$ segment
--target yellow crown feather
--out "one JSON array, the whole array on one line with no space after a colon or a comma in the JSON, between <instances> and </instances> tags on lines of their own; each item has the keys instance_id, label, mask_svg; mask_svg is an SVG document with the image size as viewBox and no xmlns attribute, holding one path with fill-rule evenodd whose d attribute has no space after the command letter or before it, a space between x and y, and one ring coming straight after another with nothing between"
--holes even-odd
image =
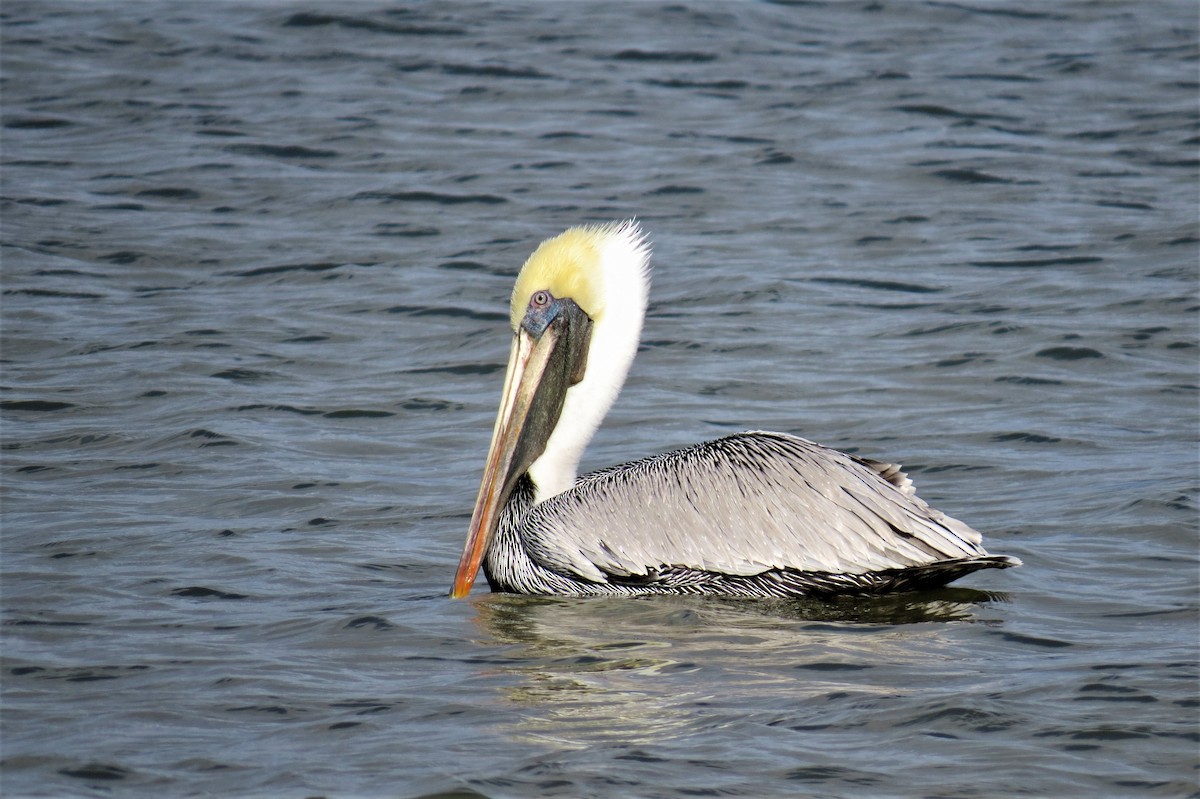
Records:
<instances>
[{"instance_id":1,"label":"yellow crown feather","mask_svg":"<svg viewBox=\"0 0 1200 799\"><path fill-rule=\"evenodd\" d=\"M517 330L525 314L531 297L536 291L546 290L559 299L569 298L594 320L598 321L604 312L604 276L601 264L604 247L612 237L632 235L640 246L640 230L632 223L615 223L602 225L573 227L558 235L542 242L522 267L513 290L510 313L513 331Z\"/></svg>"}]
</instances>

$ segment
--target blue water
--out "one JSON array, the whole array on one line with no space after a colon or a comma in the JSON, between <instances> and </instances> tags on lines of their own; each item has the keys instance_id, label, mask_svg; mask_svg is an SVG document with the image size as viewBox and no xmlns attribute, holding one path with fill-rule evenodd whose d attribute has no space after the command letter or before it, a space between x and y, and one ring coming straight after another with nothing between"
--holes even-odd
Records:
<instances>
[{"instance_id":1,"label":"blue water","mask_svg":"<svg viewBox=\"0 0 1200 799\"><path fill-rule=\"evenodd\" d=\"M780 797L1196 796L1198 673L1198 145L1197 14L1193 3L428 4L15 2L0 8L1 380L0 789L5 796ZM744 429L776 429L905 466L926 500L983 531L989 550L1023 558L1024 568L973 575L947 591L869 601L746 603L696 599L568 600L489 595L447 600L489 437L508 346L507 299L517 268L539 241L571 225L637 216L654 240L654 288L639 361L583 463L589 469Z\"/></svg>"}]
</instances>

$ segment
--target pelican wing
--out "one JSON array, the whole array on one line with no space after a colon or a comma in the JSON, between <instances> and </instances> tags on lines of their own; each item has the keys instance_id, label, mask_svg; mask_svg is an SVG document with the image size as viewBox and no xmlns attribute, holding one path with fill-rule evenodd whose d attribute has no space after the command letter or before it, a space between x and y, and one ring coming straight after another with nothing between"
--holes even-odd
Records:
<instances>
[{"instance_id":1,"label":"pelican wing","mask_svg":"<svg viewBox=\"0 0 1200 799\"><path fill-rule=\"evenodd\" d=\"M916 496L906 475L895 465L857 458L794 436L752 431L584 475L574 487L531 508L520 531L531 557L546 568L598 582L650 574L665 567L680 567L734 575L753 575L774 569L855 574L986 554L978 532L928 506Z\"/></svg>"}]
</instances>

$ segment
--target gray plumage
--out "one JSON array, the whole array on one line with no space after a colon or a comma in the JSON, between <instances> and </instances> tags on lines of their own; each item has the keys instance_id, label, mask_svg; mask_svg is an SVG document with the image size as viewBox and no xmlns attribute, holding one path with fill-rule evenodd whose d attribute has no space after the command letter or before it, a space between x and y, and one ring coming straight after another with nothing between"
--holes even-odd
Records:
<instances>
[{"instance_id":1,"label":"gray plumage","mask_svg":"<svg viewBox=\"0 0 1200 799\"><path fill-rule=\"evenodd\" d=\"M987 555L978 532L932 508L915 495L910 481L898 466L848 455L796 437L777 433L743 433L587 474L568 490L534 506L529 477L522 477L502 511L495 538L482 564L493 590L562 595L705 593L752 597L883 593L940 586L975 570L1020 565L1016 558Z\"/></svg>"}]
</instances>

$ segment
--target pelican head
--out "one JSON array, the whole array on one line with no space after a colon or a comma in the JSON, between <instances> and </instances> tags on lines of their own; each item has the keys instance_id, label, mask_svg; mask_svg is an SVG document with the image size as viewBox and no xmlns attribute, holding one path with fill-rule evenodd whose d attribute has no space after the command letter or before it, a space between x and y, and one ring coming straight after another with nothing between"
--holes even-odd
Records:
<instances>
[{"instance_id":1,"label":"pelican head","mask_svg":"<svg viewBox=\"0 0 1200 799\"><path fill-rule=\"evenodd\" d=\"M512 294L510 316L513 338L499 409L466 544L450 596L461 597L468 595L504 508L520 475L530 475L538 503L574 486L580 455L620 390L637 349L649 288L649 247L636 221L575 228L543 242L521 268Z\"/></svg>"}]
</instances>

